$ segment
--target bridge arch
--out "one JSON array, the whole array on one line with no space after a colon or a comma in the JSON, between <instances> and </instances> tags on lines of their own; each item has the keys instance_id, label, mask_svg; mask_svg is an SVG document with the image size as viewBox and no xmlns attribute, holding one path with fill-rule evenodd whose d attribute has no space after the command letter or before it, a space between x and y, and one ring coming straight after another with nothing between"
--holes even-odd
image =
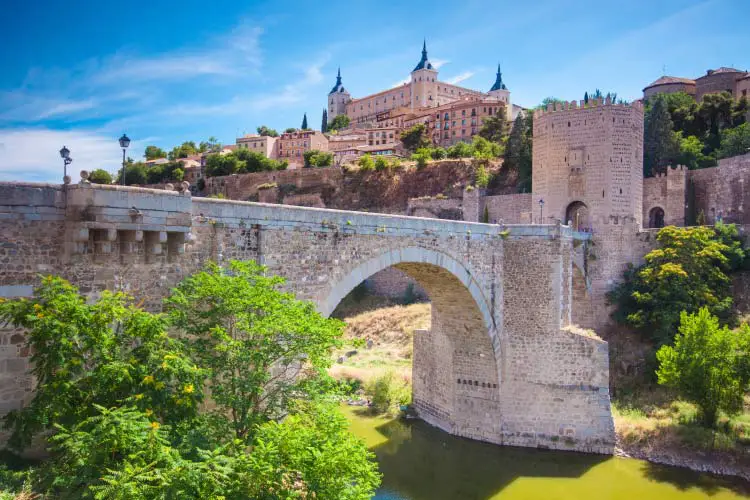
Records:
<instances>
[{"instance_id":1,"label":"bridge arch","mask_svg":"<svg viewBox=\"0 0 750 500\"><path fill-rule=\"evenodd\" d=\"M408 269L403 269L409 263L431 265L449 272L467 289L476 303L483 318L488 331L495 329L495 322L492 314L491 305L471 270L463 264L447 254L422 247L407 247L398 249L393 249L359 264L342 279L336 282L327 296L319 305L319 310L323 315L328 316L332 313L340 302L358 285L366 279L378 272L390 267L396 267L409 274Z\"/></svg>"},{"instance_id":2,"label":"bridge arch","mask_svg":"<svg viewBox=\"0 0 750 500\"><path fill-rule=\"evenodd\" d=\"M485 424L481 418L488 414L499 414L502 366L500 342L492 307L484 288L470 268L448 254L421 247L407 247L399 249L393 249L360 263L334 284L319 307L322 314L330 315L341 301L359 284L374 274L389 267L394 267L414 279L427 293L431 300L431 329L414 333L412 377L414 407L422 419L451 433L471 437ZM492 441L500 440L497 434L491 432L482 438Z\"/></svg>"}]
</instances>

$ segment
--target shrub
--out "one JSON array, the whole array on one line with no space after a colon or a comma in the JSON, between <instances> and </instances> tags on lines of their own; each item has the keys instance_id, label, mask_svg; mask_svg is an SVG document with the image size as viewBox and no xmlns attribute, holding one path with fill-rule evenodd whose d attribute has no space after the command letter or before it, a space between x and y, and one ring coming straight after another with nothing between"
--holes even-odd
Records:
<instances>
[{"instance_id":1,"label":"shrub","mask_svg":"<svg viewBox=\"0 0 750 500\"><path fill-rule=\"evenodd\" d=\"M430 153L428 149L421 149L412 155L411 159L415 161L417 169L420 170L426 167L428 163L431 158Z\"/></svg>"},{"instance_id":2,"label":"shrub","mask_svg":"<svg viewBox=\"0 0 750 500\"><path fill-rule=\"evenodd\" d=\"M719 410L731 415L742 411L744 394L750 387L750 327L744 325L734 333L725 326L720 328L718 318L712 316L707 308L703 307L695 314L681 313L679 330L674 342L674 347L665 345L656 353L660 364L657 373L659 383L675 388L683 398L695 403L699 407L701 423L706 427L714 427Z\"/></svg>"},{"instance_id":3,"label":"shrub","mask_svg":"<svg viewBox=\"0 0 750 500\"><path fill-rule=\"evenodd\" d=\"M490 182L490 175L486 167L480 164L476 172L476 186L480 188L487 188Z\"/></svg>"},{"instance_id":4,"label":"shrub","mask_svg":"<svg viewBox=\"0 0 750 500\"><path fill-rule=\"evenodd\" d=\"M446 158L447 156L447 152L444 148L440 147L438 147L430 150L431 158L435 160L441 160Z\"/></svg>"},{"instance_id":5,"label":"shrub","mask_svg":"<svg viewBox=\"0 0 750 500\"><path fill-rule=\"evenodd\" d=\"M375 169L375 164L370 154L365 154L359 158L358 163L360 170L365 171L371 171Z\"/></svg>"},{"instance_id":6,"label":"shrub","mask_svg":"<svg viewBox=\"0 0 750 500\"><path fill-rule=\"evenodd\" d=\"M205 180L202 176L201 178L199 178L197 182L197 186L198 190L203 191L205 190L206 184Z\"/></svg>"},{"instance_id":7,"label":"shrub","mask_svg":"<svg viewBox=\"0 0 750 500\"><path fill-rule=\"evenodd\" d=\"M185 171L181 168L176 168L176 169L172 171L172 177L175 181L180 182L184 179Z\"/></svg>"},{"instance_id":8,"label":"shrub","mask_svg":"<svg viewBox=\"0 0 750 500\"><path fill-rule=\"evenodd\" d=\"M386 413L394 410L397 405L405 405L411 403L411 389L406 381L395 376L393 372L389 371L372 379L366 384L365 389L366 394L370 397L371 407L375 413Z\"/></svg>"},{"instance_id":9,"label":"shrub","mask_svg":"<svg viewBox=\"0 0 750 500\"><path fill-rule=\"evenodd\" d=\"M383 171L388 169L388 164L386 160L381 156L379 156L375 159L374 166L375 170L378 171Z\"/></svg>"},{"instance_id":10,"label":"shrub","mask_svg":"<svg viewBox=\"0 0 750 500\"><path fill-rule=\"evenodd\" d=\"M417 300L417 296L414 290L414 283L408 283L403 296L402 301L403 305L409 305L415 303Z\"/></svg>"}]
</instances>

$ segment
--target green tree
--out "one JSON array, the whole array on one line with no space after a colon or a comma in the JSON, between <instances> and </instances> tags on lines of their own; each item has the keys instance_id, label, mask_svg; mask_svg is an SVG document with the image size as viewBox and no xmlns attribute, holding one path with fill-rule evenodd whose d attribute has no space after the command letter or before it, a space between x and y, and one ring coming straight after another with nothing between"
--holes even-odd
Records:
<instances>
[{"instance_id":1,"label":"green tree","mask_svg":"<svg viewBox=\"0 0 750 500\"><path fill-rule=\"evenodd\" d=\"M278 132L274 129L268 127L264 125L257 127L256 132L261 136L278 137Z\"/></svg>"},{"instance_id":2,"label":"green tree","mask_svg":"<svg viewBox=\"0 0 750 500\"><path fill-rule=\"evenodd\" d=\"M615 319L647 332L653 339L662 344L670 342L677 328L681 310L692 314L702 307L707 307L711 313L727 321L731 319L732 305L730 273L744 267L746 254L736 227L719 223L713 228L704 226L685 228L670 226L661 229L656 237L660 245L645 256L645 264L638 268L629 268L624 275L624 280L607 296L617 307Z\"/></svg>"},{"instance_id":3,"label":"green tree","mask_svg":"<svg viewBox=\"0 0 750 500\"><path fill-rule=\"evenodd\" d=\"M420 170L424 169L427 166L428 162L431 158L430 148L419 148L415 153L411 155L411 159L415 161L417 169Z\"/></svg>"},{"instance_id":4,"label":"green tree","mask_svg":"<svg viewBox=\"0 0 750 500\"><path fill-rule=\"evenodd\" d=\"M400 139L405 149L410 152L415 152L419 149L432 147L432 142L429 137L427 128L425 124L419 123L401 133Z\"/></svg>"},{"instance_id":5,"label":"green tree","mask_svg":"<svg viewBox=\"0 0 750 500\"><path fill-rule=\"evenodd\" d=\"M680 144L680 153L676 163L687 166L691 170L715 166L716 162L713 157L702 154L705 147L703 143L695 136L683 137L681 132L675 132Z\"/></svg>"},{"instance_id":6,"label":"green tree","mask_svg":"<svg viewBox=\"0 0 750 500\"><path fill-rule=\"evenodd\" d=\"M460 141L455 144L451 146L447 149L447 156L452 159L465 158L469 158L473 156L474 152L473 148L470 144Z\"/></svg>"},{"instance_id":7,"label":"green tree","mask_svg":"<svg viewBox=\"0 0 750 500\"><path fill-rule=\"evenodd\" d=\"M381 156L377 156L374 162L374 167L376 171L384 171L388 169L389 167L388 162Z\"/></svg>"},{"instance_id":8,"label":"green tree","mask_svg":"<svg viewBox=\"0 0 750 500\"><path fill-rule=\"evenodd\" d=\"M181 182L184 178L185 173L183 169L181 168L177 168L172 171L172 179L178 182Z\"/></svg>"},{"instance_id":9,"label":"green tree","mask_svg":"<svg viewBox=\"0 0 750 500\"><path fill-rule=\"evenodd\" d=\"M127 163L125 167L125 185L144 185L148 183L148 178L147 173L148 169L144 163L140 162L133 163L131 162ZM117 184L122 184L122 169L120 169L114 183Z\"/></svg>"},{"instance_id":10,"label":"green tree","mask_svg":"<svg viewBox=\"0 0 750 500\"><path fill-rule=\"evenodd\" d=\"M535 108L544 110L547 108L548 104L562 104L566 102L561 99L551 96L544 98L540 104Z\"/></svg>"},{"instance_id":11,"label":"green tree","mask_svg":"<svg viewBox=\"0 0 750 500\"><path fill-rule=\"evenodd\" d=\"M745 123L735 128L724 130L721 135L721 143L720 148L717 153L719 158L725 158L750 153L750 123Z\"/></svg>"},{"instance_id":12,"label":"green tree","mask_svg":"<svg viewBox=\"0 0 750 500\"><path fill-rule=\"evenodd\" d=\"M183 280L165 302L171 319L198 365L209 368L211 392L218 413L229 417L232 428L239 439L246 439L258 424L282 418L286 413L291 399L313 398L317 389L316 383L326 378L326 370L331 363L332 349L340 347L343 324L339 320L322 318L313 304L296 300L292 294L279 291L284 282L282 278L264 275L266 269L252 262L231 261L226 270L214 264L207 265L205 269Z\"/></svg>"},{"instance_id":13,"label":"green tree","mask_svg":"<svg viewBox=\"0 0 750 500\"><path fill-rule=\"evenodd\" d=\"M720 147L721 137L721 132L726 128L731 128L733 121L733 109L735 104L735 100L729 92L724 92L720 93L714 93L703 96L698 111L698 117L702 121L705 132L703 141L708 148L708 152L712 152L716 150Z\"/></svg>"},{"instance_id":14,"label":"green tree","mask_svg":"<svg viewBox=\"0 0 750 500\"><path fill-rule=\"evenodd\" d=\"M145 149L144 155L147 160L152 160L162 158L167 158L167 153L162 149L152 145L148 145Z\"/></svg>"},{"instance_id":15,"label":"green tree","mask_svg":"<svg viewBox=\"0 0 750 500\"><path fill-rule=\"evenodd\" d=\"M35 290L33 300L0 301L0 321L26 329L26 346L32 353L32 373L37 383L32 400L24 408L10 412L5 418L6 425L11 431L10 444L20 450L29 444L34 436L57 425L72 425L96 414L94 406L113 407L126 403L150 412L161 423L171 423L194 416L202 396L201 389L204 372L188 359L179 345L167 335L165 318L140 310L132 298L120 293L103 292L98 300L89 303L70 283L60 278L46 277Z\"/></svg>"},{"instance_id":16,"label":"green tree","mask_svg":"<svg viewBox=\"0 0 750 500\"><path fill-rule=\"evenodd\" d=\"M430 155L432 159L437 160L441 160L447 158L447 151L445 148L439 147L435 147L437 148L430 148Z\"/></svg>"},{"instance_id":17,"label":"green tree","mask_svg":"<svg viewBox=\"0 0 750 500\"><path fill-rule=\"evenodd\" d=\"M478 134L482 137L492 142L503 144L508 134L508 121L502 113L497 113L499 114L484 118Z\"/></svg>"},{"instance_id":18,"label":"green tree","mask_svg":"<svg viewBox=\"0 0 750 500\"><path fill-rule=\"evenodd\" d=\"M324 108L322 116L321 131L322 133L326 133L328 130L328 119L327 110L325 109Z\"/></svg>"},{"instance_id":19,"label":"green tree","mask_svg":"<svg viewBox=\"0 0 750 500\"><path fill-rule=\"evenodd\" d=\"M750 373L748 366L750 355L750 327L744 325L735 332L729 330L726 326L720 327L718 318L711 315L708 308L703 307L695 314L681 312L679 331L674 340L674 347L665 344L657 353L659 367L657 372L658 382L676 389L681 397L698 405L702 424L707 427L715 427L719 410L729 414L736 414L742 410L745 392L750 390Z\"/></svg>"},{"instance_id":20,"label":"green tree","mask_svg":"<svg viewBox=\"0 0 750 500\"><path fill-rule=\"evenodd\" d=\"M284 130L285 133L293 133L297 131L297 129L293 127L290 127Z\"/></svg>"},{"instance_id":21,"label":"green tree","mask_svg":"<svg viewBox=\"0 0 750 500\"><path fill-rule=\"evenodd\" d=\"M666 102L663 96L657 95L651 108L646 112L644 131L644 176L649 177L656 173L663 173L670 164L674 164L679 155L680 149L679 138L673 133L673 124L667 108Z\"/></svg>"},{"instance_id":22,"label":"green tree","mask_svg":"<svg viewBox=\"0 0 750 500\"><path fill-rule=\"evenodd\" d=\"M482 159L494 159L503 155L503 147L501 144L487 140L479 135L475 135L472 140L472 144L471 145L474 152L472 156Z\"/></svg>"},{"instance_id":23,"label":"green tree","mask_svg":"<svg viewBox=\"0 0 750 500\"><path fill-rule=\"evenodd\" d=\"M358 164L361 171L370 171L374 170L375 166L374 161L370 154L363 154L358 160Z\"/></svg>"},{"instance_id":24,"label":"green tree","mask_svg":"<svg viewBox=\"0 0 750 500\"><path fill-rule=\"evenodd\" d=\"M309 150L303 154L305 165L305 167L327 167L333 165L333 153L316 150Z\"/></svg>"},{"instance_id":25,"label":"green tree","mask_svg":"<svg viewBox=\"0 0 750 500\"><path fill-rule=\"evenodd\" d=\"M307 130L308 128L306 113L303 116L303 120L301 126L301 130Z\"/></svg>"},{"instance_id":26,"label":"green tree","mask_svg":"<svg viewBox=\"0 0 750 500\"><path fill-rule=\"evenodd\" d=\"M350 123L350 118L344 114L340 114L333 118L333 119L330 123L327 128L330 131L335 131L345 129L349 127Z\"/></svg>"},{"instance_id":27,"label":"green tree","mask_svg":"<svg viewBox=\"0 0 750 500\"><path fill-rule=\"evenodd\" d=\"M112 184L112 178L110 173L103 169L96 169L89 173L89 181L93 183L100 184Z\"/></svg>"},{"instance_id":28,"label":"green tree","mask_svg":"<svg viewBox=\"0 0 750 500\"><path fill-rule=\"evenodd\" d=\"M168 154L167 156L169 160L174 160L194 155L198 153L198 149L193 141L185 141L182 145L174 147Z\"/></svg>"},{"instance_id":29,"label":"green tree","mask_svg":"<svg viewBox=\"0 0 750 500\"><path fill-rule=\"evenodd\" d=\"M216 153L209 155L206 159L206 169L205 167L206 176L210 177L215 176L224 176L239 173L241 169L245 166L235 155L231 154L223 155Z\"/></svg>"}]
</instances>

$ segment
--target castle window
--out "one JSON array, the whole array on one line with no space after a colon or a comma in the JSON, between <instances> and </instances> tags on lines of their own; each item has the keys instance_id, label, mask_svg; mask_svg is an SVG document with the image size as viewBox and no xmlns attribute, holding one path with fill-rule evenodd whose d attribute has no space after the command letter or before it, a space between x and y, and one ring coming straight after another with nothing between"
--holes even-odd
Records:
<instances>
[{"instance_id":1,"label":"castle window","mask_svg":"<svg viewBox=\"0 0 750 500\"><path fill-rule=\"evenodd\" d=\"M571 127L571 123L569 120L568 125L568 127Z\"/></svg>"}]
</instances>

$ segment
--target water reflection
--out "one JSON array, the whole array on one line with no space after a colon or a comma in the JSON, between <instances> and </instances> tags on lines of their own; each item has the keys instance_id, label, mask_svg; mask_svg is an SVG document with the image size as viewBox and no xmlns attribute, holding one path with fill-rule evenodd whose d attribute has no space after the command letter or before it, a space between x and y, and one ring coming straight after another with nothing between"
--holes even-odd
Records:
<instances>
[{"instance_id":1,"label":"water reflection","mask_svg":"<svg viewBox=\"0 0 750 500\"><path fill-rule=\"evenodd\" d=\"M418 421L389 420L368 418L362 409L346 410L353 422L353 431L366 440L377 457L384 481L375 500L468 500L552 498L570 500L591 498L620 500L645 499L683 500L710 496L717 499L744 499L750 492L747 485L681 469L659 466L636 460L617 459L605 456L504 447L454 437Z\"/></svg>"}]
</instances>

